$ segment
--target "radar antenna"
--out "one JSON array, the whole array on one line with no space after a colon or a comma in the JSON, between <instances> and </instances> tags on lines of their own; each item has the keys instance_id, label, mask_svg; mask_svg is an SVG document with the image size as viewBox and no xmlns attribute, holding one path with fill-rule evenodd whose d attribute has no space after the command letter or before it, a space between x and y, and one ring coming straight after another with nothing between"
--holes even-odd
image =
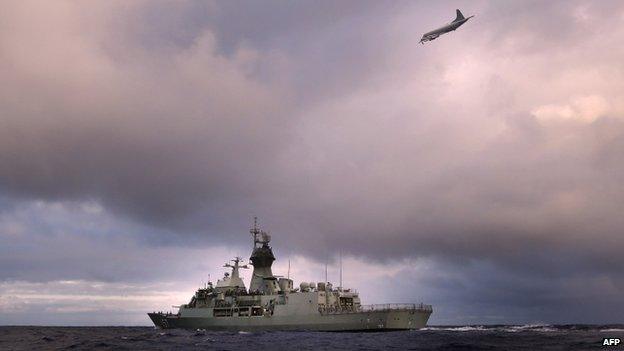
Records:
<instances>
[{"instance_id":1,"label":"radar antenna","mask_svg":"<svg viewBox=\"0 0 624 351\"><path fill-rule=\"evenodd\" d=\"M253 244L254 249L258 247L258 243L262 246L268 245L271 239L271 236L267 232L260 230L259 226L258 225L257 217L254 217L254 225L252 229L250 229L250 233L252 234L254 242L254 246Z\"/></svg>"},{"instance_id":2,"label":"radar antenna","mask_svg":"<svg viewBox=\"0 0 624 351\"><path fill-rule=\"evenodd\" d=\"M258 241L257 235L261 233L261 232L258 226L258 218L254 216L254 222L253 227L254 228L250 229L250 233L252 234L254 242L254 249L256 244Z\"/></svg>"}]
</instances>

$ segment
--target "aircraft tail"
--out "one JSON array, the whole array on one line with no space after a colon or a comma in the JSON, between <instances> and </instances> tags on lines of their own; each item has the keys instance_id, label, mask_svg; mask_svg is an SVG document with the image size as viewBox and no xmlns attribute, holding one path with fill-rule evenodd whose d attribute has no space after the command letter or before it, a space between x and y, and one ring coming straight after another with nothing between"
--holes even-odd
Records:
<instances>
[{"instance_id":1,"label":"aircraft tail","mask_svg":"<svg viewBox=\"0 0 624 351\"><path fill-rule=\"evenodd\" d=\"M465 18L459 9L456 9L456 19L452 22L456 22L459 21L466 19Z\"/></svg>"}]
</instances>

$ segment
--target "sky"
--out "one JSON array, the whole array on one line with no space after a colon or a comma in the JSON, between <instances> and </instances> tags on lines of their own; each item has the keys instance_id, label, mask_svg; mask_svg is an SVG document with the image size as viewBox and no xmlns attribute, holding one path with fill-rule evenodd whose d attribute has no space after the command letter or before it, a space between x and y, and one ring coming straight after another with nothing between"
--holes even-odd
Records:
<instances>
[{"instance_id":1,"label":"sky","mask_svg":"<svg viewBox=\"0 0 624 351\"><path fill-rule=\"evenodd\" d=\"M624 314L624 215L624 5L621 1L246 1L5 1L0 4L0 205L0 324L101 325L150 325L146 313L185 303L202 283L222 277L227 259L250 255L253 216L273 235L276 274L286 275L289 259L294 282L323 280L327 261L330 281L338 281L338 255L344 256L344 285L358 289L365 303L422 302L434 305L430 324L618 323ZM418 43L422 34L454 19L456 7L474 17L461 28L424 45Z\"/></svg>"}]
</instances>

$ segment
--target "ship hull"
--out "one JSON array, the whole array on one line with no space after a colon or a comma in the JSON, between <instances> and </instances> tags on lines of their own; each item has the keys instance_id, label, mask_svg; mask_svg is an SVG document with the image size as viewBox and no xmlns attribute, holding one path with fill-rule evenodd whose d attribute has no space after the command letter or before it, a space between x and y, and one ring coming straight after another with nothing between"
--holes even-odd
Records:
<instances>
[{"instance_id":1,"label":"ship hull","mask_svg":"<svg viewBox=\"0 0 624 351\"><path fill-rule=\"evenodd\" d=\"M188 329L201 329L219 331L358 331L382 331L419 329L425 327L431 313L430 311L426 311L403 309L394 309L392 310L342 313L309 315L303 316L263 316L241 317L182 317L177 315L158 313L148 313L150 318L156 326L165 329L177 328Z\"/></svg>"}]
</instances>

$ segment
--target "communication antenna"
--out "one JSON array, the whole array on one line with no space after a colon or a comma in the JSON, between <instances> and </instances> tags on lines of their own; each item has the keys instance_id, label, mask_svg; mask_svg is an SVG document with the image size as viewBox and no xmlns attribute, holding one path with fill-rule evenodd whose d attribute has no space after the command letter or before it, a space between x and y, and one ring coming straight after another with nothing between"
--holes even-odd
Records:
<instances>
[{"instance_id":1,"label":"communication antenna","mask_svg":"<svg viewBox=\"0 0 624 351\"><path fill-rule=\"evenodd\" d=\"M342 267L343 269L342 264L342 252L341 250L339 255L340 263L340 276L339 281L340 279L339 285L341 289L342 287Z\"/></svg>"},{"instance_id":2,"label":"communication antenna","mask_svg":"<svg viewBox=\"0 0 624 351\"><path fill-rule=\"evenodd\" d=\"M325 268L325 282L328 282L328 272L327 259L326 257Z\"/></svg>"},{"instance_id":3,"label":"communication antenna","mask_svg":"<svg viewBox=\"0 0 624 351\"><path fill-rule=\"evenodd\" d=\"M290 258L288 261L288 268L287 279L291 279L289 278L290 276Z\"/></svg>"}]
</instances>

